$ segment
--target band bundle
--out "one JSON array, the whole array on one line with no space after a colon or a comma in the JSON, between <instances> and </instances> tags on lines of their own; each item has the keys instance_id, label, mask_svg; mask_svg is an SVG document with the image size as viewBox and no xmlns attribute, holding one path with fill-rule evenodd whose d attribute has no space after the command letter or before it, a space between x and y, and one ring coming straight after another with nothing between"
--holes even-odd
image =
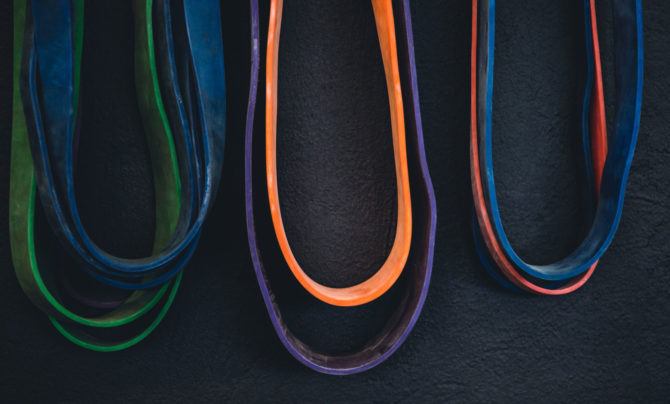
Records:
<instances>
[{"instance_id":1,"label":"band bundle","mask_svg":"<svg viewBox=\"0 0 670 404\"><path fill-rule=\"evenodd\" d=\"M135 88L151 158L154 184L156 225L152 256L141 258L117 257L99 247L89 235L80 216L75 190L77 146L81 133L81 115L87 113L79 100L84 28L84 0L14 0L13 114L10 189L10 238L15 271L22 289L68 340L88 349L111 352L129 347L144 339L161 322L176 295L184 269L195 252L202 228L220 184L225 136L226 100L220 0L134 0L135 30ZM244 154L246 227L253 268L275 332L291 355L311 369L328 374L352 374L372 368L392 355L407 338L420 314L430 284L436 227L436 204L424 150L409 0L371 0L388 96L395 180L394 211L387 214L395 219L393 245L377 271L363 281L344 287L329 286L308 275L298 262L284 227L276 157L290 151L278 149L277 132L280 33L284 0L270 0L266 50L262 52L258 0L251 0L251 65ZM547 265L528 264L515 252L504 230L497 199L493 164L492 119L495 36L495 0L472 0L470 171L475 208L473 228L476 248L484 268L505 288L547 295L572 293L588 281L616 233L622 213L625 190L639 130L643 79L642 0L614 0L616 97L613 130L608 138L595 0L583 0L585 48L585 82L581 104L581 143L592 212L592 224L582 243L565 258ZM304 341L284 315L286 301L280 289L288 284L309 292L290 296L294 312L324 306L340 320L360 307L395 293L392 310L383 311L384 327L349 354L323 352ZM65 264L51 262L45 231L74 259ZM48 224L36 232L42 212Z\"/></svg>"},{"instance_id":2,"label":"band bundle","mask_svg":"<svg viewBox=\"0 0 670 404\"><path fill-rule=\"evenodd\" d=\"M297 360L316 371L332 374L351 374L365 371L384 361L402 345L419 317L429 287L433 255L436 219L435 199L426 163L420 115L409 0L371 0L382 55L389 99L397 190L397 217L394 244L382 268L364 282L345 288L328 287L313 280L299 266L284 232L277 187L276 156L284 151L276 149L277 88L279 35L283 0L271 0L264 85L259 85L261 65L258 0L251 0L251 75L245 146L245 178L248 238L253 264L266 307L275 330L284 346ZM381 332L368 338L365 344L346 354L334 354L316 349L301 339L300 330L292 329L283 314L286 300L292 300L291 310L306 312L315 307L321 307L316 299L335 306L356 306L373 301L386 293L402 275L404 279L397 285L399 296L392 313L384 313L386 324ZM288 273L293 274L299 284L315 298L300 299L300 303L295 302L296 296L288 296L272 281ZM266 98L264 131L254 131L258 97ZM335 308L331 310L344 310L336 315L345 316L353 309ZM259 184L266 185L267 197L262 194ZM262 149L253 146L262 142ZM282 284L290 281L283 280L275 283Z\"/></svg>"},{"instance_id":3,"label":"band bundle","mask_svg":"<svg viewBox=\"0 0 670 404\"><path fill-rule=\"evenodd\" d=\"M127 348L147 336L165 315L178 289L182 271L195 251L202 226L220 182L225 131L225 90L219 2L215 0L135 0L135 49L137 93L152 161L156 200L156 226L153 256L134 259L113 256L96 245L82 223L75 196L75 164L78 138L86 133L80 133L78 115L86 112L79 102L80 74L84 19L84 0L16 0L14 8L14 101L10 190L10 233L15 271L22 287L31 300L50 317L57 329L71 341L90 349L106 351ZM76 269L42 267L40 241L35 239L35 212L42 207L54 235L76 261Z\"/></svg>"},{"instance_id":4,"label":"band bundle","mask_svg":"<svg viewBox=\"0 0 670 404\"><path fill-rule=\"evenodd\" d=\"M606 131L604 101L594 0L584 0L586 51L586 82L582 104L582 134L583 153L588 181L596 198L591 228L582 243L566 258L548 265L533 265L525 262L513 249L504 231L496 197L492 151L492 113L495 25L495 0L473 0L471 64L471 121L470 154L471 176L476 218L475 241L482 264L492 276L504 286L540 294L556 295L569 293L580 287L589 279L599 260L611 243L620 221L626 185L638 135L642 95L643 65L642 14L640 0L614 0L613 4L616 32L615 49L617 92L614 130L608 142Z\"/></svg>"}]
</instances>

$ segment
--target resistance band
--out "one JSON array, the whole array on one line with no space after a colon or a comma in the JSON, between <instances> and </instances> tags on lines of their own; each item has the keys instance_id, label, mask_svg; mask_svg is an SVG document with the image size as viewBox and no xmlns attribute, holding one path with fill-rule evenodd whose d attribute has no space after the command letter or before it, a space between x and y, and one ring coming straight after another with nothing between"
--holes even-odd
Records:
<instances>
[{"instance_id":1,"label":"resistance band","mask_svg":"<svg viewBox=\"0 0 670 404\"><path fill-rule=\"evenodd\" d=\"M475 241L481 261L489 273L504 286L540 294L557 295L569 293L581 287L591 276L600 258L610 245L618 226L622 212L625 189L639 129L642 94L643 68L642 12L640 0L614 0L613 5L616 29L615 48L617 94L614 132L608 147L606 128L602 77L594 0L583 0L586 44L586 75L584 95L582 103L582 140L586 173L596 201L591 228L583 241L571 254L557 262L546 265L530 265L516 254L504 231L496 197L492 150L492 108L495 26L495 0L473 0L472 17L471 78L471 126L470 149L471 176L476 218Z\"/></svg>"},{"instance_id":2,"label":"resistance band","mask_svg":"<svg viewBox=\"0 0 670 404\"><path fill-rule=\"evenodd\" d=\"M265 111L266 127L266 176L270 209L275 232L282 254L294 276L307 291L317 298L329 304L340 306L353 306L365 304L379 297L392 287L401 274L408 258L412 235L412 214L405 134L405 122L399 71L394 19L391 0L371 0L374 13L385 73L390 107L397 190L397 215L395 239L390 252L381 268L370 278L354 286L339 288L325 286L312 279L302 269L292 251L284 228L279 198L276 150L278 55L283 5L283 0L272 0L267 42Z\"/></svg>"},{"instance_id":3,"label":"resistance band","mask_svg":"<svg viewBox=\"0 0 670 404\"><path fill-rule=\"evenodd\" d=\"M406 214L413 213L410 257L396 271L403 271L399 302L383 329L360 348L347 354L332 354L319 352L298 338L283 319L280 296L274 294L268 272L284 265L283 260L261 247L260 241L276 231L277 221L270 227L256 217L268 215L269 205L262 205L256 213L254 206L254 175L266 177L276 172L275 166L265 170L254 164L254 123L257 97L259 92L260 48L258 0L250 0L251 12L251 59L250 88L245 137L245 193L247 232L253 265L266 307L276 333L288 352L305 365L318 372L340 375L362 372L382 363L400 347L411 331L418 318L427 294L431 276L436 224L436 210L434 193L426 162L420 113L409 0L372 0L382 49L394 127L394 147L399 187L399 199L409 197L409 186L401 184L405 175L412 184L411 205L417 208L410 212L410 200L404 201ZM274 164L274 144L275 133L278 24L281 16L281 1L273 1L270 13L270 27L268 35L268 56L265 86L260 87L266 91L266 108L271 108L266 117L266 164L269 151L270 162ZM328 291L329 295L322 295L329 303L346 304L358 304L383 292L385 285L373 293L362 293L356 296L344 296L336 290ZM275 179L263 178L259 183L267 182L269 191L274 190L274 206L278 207ZM402 145L404 135L403 105L407 120L407 152ZM399 16L398 25L394 27L394 9ZM396 28L399 39L397 56L395 46ZM412 221L403 224L408 231ZM401 216L397 227L403 226ZM409 242L409 234L403 238Z\"/></svg>"},{"instance_id":4,"label":"resistance band","mask_svg":"<svg viewBox=\"0 0 670 404\"><path fill-rule=\"evenodd\" d=\"M135 66L137 94L151 156L156 200L155 255L147 258L129 259L114 257L100 250L87 235L80 220L74 195L74 164L78 135L77 116L82 110L78 102L84 14L84 0L52 0L44 1L14 0L14 86L10 194L10 234L15 271L23 289L35 304L51 317L52 324L67 338L82 347L102 351L120 350L133 345L145 338L162 319L172 303L181 279L181 272L196 247L201 225L216 191L222 164L225 118L225 91L219 3L215 0L199 1L135 0ZM78 260L81 271L46 271L40 268L34 230L37 194L55 235Z\"/></svg>"}]
</instances>

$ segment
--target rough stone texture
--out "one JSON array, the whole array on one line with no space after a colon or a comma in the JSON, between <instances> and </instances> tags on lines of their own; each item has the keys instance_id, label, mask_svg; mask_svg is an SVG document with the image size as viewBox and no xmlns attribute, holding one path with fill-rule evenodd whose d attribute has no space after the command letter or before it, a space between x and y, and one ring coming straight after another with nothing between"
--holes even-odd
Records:
<instances>
[{"instance_id":1,"label":"rough stone texture","mask_svg":"<svg viewBox=\"0 0 670 404\"><path fill-rule=\"evenodd\" d=\"M438 201L438 237L432 286L424 312L410 339L389 361L368 373L342 379L315 374L297 364L281 347L267 319L246 250L242 200L242 138L248 74L248 11L244 0L223 2L229 97L229 132L223 185L198 251L186 275L183 287L163 324L142 344L126 352L105 355L84 351L63 340L21 292L12 270L6 230L0 231L0 396L36 400L91 401L135 401L200 400L354 401L368 399L383 401L532 402L662 402L670 396L670 330L668 198L670 106L669 39L670 2L645 1L646 77L642 125L622 221L617 237L590 283L575 294L557 299L511 295L495 285L478 265L471 239L471 202L467 161L470 6L466 0L416 0L413 5L416 52L428 156ZM499 2L494 125L497 178L505 225L515 246L530 259L547 262L564 254L577 243L584 229L580 180L575 143L582 39L578 4L548 0L531 2ZM132 89L132 16L127 2L109 1L92 5L87 16L96 22L87 34L86 46L107 48L84 61L84 95L88 115L80 162L84 218L98 241L112 251L129 255L141 254L149 248L152 224L150 172ZM6 229L11 105L11 8L7 1L0 4L0 229ZM609 0L599 2L608 92L612 92ZM329 105L317 99L295 103L315 123ZM335 25L356 23L334 9L320 25L331 32L346 32ZM314 61L332 56L312 46ZM292 13L292 25L309 16ZM285 40L303 31L287 28ZM312 78L327 86L328 76L316 75ZM369 119L387 119L380 108ZM287 9L308 0L287 0ZM349 0L341 13L355 11ZM95 96L111 88L110 98ZM342 118L322 122L342 125ZM350 126L366 128L363 121Z\"/></svg>"}]
</instances>

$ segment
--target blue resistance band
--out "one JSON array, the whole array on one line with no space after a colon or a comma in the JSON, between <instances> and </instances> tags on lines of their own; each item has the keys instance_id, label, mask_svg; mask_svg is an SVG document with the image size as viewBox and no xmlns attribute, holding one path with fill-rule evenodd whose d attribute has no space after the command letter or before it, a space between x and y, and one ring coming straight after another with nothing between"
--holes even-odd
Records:
<instances>
[{"instance_id":1,"label":"blue resistance band","mask_svg":"<svg viewBox=\"0 0 670 404\"><path fill-rule=\"evenodd\" d=\"M525 278L534 279L539 284L550 289L559 288L583 274L598 261L610 245L618 227L622 213L625 190L639 130L643 80L643 52L642 11L641 0L614 0L613 5L616 33L615 41L616 81L616 110L614 130L610 140L602 178L602 183L595 207L592 226L582 243L568 257L547 265L531 265L521 259L511 245L504 231L497 201L494 176L492 149L492 109L495 24L495 0L480 1L479 23L480 41L477 45L478 62L477 69L477 117L480 170L487 210L498 241L505 255ZM589 109L593 95L593 71L594 67L591 24L589 18L590 0L584 0L586 43L586 81L583 101L581 128L586 174L592 187L594 183L592 154L589 125ZM481 230L477 228L474 232L477 250L484 266L504 287L517 288L514 284L500 274L486 247Z\"/></svg>"},{"instance_id":2,"label":"blue resistance band","mask_svg":"<svg viewBox=\"0 0 670 404\"><path fill-rule=\"evenodd\" d=\"M222 169L225 134L226 99L220 4L218 0L156 0L154 4L156 53L160 74L160 88L174 139L182 185L182 201L177 225L169 243L153 256L135 259L116 257L104 251L93 242L82 224L75 195L74 166L78 130L74 41L73 0L33 0L30 4L31 38L25 42L22 90L28 130L36 172L39 196L53 230L60 240L83 264L85 271L96 279L114 287L131 290L152 288L170 280L184 268L195 251L203 223L217 191Z\"/></svg>"}]
</instances>

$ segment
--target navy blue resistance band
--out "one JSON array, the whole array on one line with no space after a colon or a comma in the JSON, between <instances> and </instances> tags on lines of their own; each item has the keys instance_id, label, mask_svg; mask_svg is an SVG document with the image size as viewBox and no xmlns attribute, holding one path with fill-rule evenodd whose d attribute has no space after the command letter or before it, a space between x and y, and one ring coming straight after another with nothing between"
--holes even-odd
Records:
<instances>
[{"instance_id":1,"label":"navy blue resistance band","mask_svg":"<svg viewBox=\"0 0 670 404\"><path fill-rule=\"evenodd\" d=\"M58 237L82 262L87 273L108 285L129 290L152 288L169 280L185 267L197 246L201 228L216 193L221 175L225 134L225 83L220 6L218 0L155 0L157 58L160 69L161 95L166 105L176 147L182 180L182 201L176 230L166 247L153 256L135 259L115 257L102 250L91 240L81 221L75 196L74 163L78 135L74 64L73 5L71 0L33 0L30 5L34 23L32 41L27 41L24 57L26 67L22 78L23 96L40 198L50 223ZM173 13L179 17L173 20Z\"/></svg>"},{"instance_id":2,"label":"navy blue resistance band","mask_svg":"<svg viewBox=\"0 0 670 404\"><path fill-rule=\"evenodd\" d=\"M497 202L494 177L492 149L492 110L495 13L495 0L484 0L478 17L482 41L477 46L477 129L480 169L476 171L481 178L487 216L483 219L478 210L480 229L475 230L476 245L483 264L488 271L495 274L494 278L507 287L519 286L499 274L492 257L495 253L490 246L490 240L484 241L485 233L481 228L483 220L490 221L500 246L504 254L525 278L552 289L564 286L589 270L607 250L616 232L622 212L625 190L639 130L643 76L643 54L642 9L641 0L614 0L613 6L616 29L615 46L616 76L616 114L613 134L610 140L592 225L583 242L567 257L554 263L546 265L531 265L522 260L513 249L504 231ZM593 94L593 47L588 13L592 0L584 0L585 12L587 63L587 77L583 102L582 121L582 134L584 158L590 185L594 185L593 166L589 127L589 108ZM477 179L473 170L473 181Z\"/></svg>"},{"instance_id":3,"label":"navy blue resistance band","mask_svg":"<svg viewBox=\"0 0 670 404\"><path fill-rule=\"evenodd\" d=\"M591 0L583 0L583 9L585 64L584 87L581 112L581 137L583 149L584 165L584 172L587 177L586 183L589 188L587 195L590 200L588 205L592 210L596 205L595 198L595 180L593 170L593 156L591 148L592 129L590 123L590 115L594 94L597 90L595 86L595 75L601 73L595 69L595 59L599 50L593 46L593 26L591 20ZM486 244L478 227L476 213L473 217L473 233L476 251L484 268L493 279L507 289L514 291L520 291L521 289L501 273L486 249ZM483 36L489 45L485 47L475 43L478 53L488 50L494 46L495 34L495 4L488 3L488 9L485 2L482 12L478 17L484 21L476 28L483 30ZM482 53L480 57L480 67L486 71L493 71L494 54ZM555 290L564 288L570 281L552 283L543 282L544 287ZM486 91L492 91L492 84L488 86L479 84L478 89ZM489 120L483 123L488 127L492 126L489 114ZM489 103L493 102L492 97L488 97ZM483 150L486 144L481 144ZM486 196L486 188L483 192Z\"/></svg>"}]
</instances>

